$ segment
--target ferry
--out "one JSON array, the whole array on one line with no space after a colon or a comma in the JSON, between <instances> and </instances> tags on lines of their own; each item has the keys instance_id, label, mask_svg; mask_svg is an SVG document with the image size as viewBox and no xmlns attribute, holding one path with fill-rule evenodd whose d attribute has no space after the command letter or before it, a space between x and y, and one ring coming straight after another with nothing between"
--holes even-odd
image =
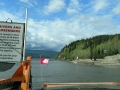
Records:
<instances>
[{"instance_id":1,"label":"ferry","mask_svg":"<svg viewBox=\"0 0 120 90\"><path fill-rule=\"evenodd\" d=\"M31 62L32 58L33 57L29 56L25 58L25 49L26 37L27 25L28 11L26 8L26 18L25 23L18 22L14 22L9 18L5 21L0 21L0 90L31 90L32 88L32 84L31 67Z\"/></svg>"}]
</instances>

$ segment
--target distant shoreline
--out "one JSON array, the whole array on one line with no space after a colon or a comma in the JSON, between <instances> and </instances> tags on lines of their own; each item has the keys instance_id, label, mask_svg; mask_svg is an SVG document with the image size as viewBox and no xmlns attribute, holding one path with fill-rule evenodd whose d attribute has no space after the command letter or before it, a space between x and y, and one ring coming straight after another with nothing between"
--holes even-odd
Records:
<instances>
[{"instance_id":1,"label":"distant shoreline","mask_svg":"<svg viewBox=\"0 0 120 90\"><path fill-rule=\"evenodd\" d=\"M104 60L99 60L93 61L90 59L86 59L82 60L76 60L70 61L75 64L80 64L93 65L120 65L120 63L100 63Z\"/></svg>"},{"instance_id":2,"label":"distant shoreline","mask_svg":"<svg viewBox=\"0 0 120 90\"><path fill-rule=\"evenodd\" d=\"M91 65L95 65L95 63L100 63L101 60L98 60L94 61L90 59L80 59L71 61L72 63L79 64L86 64Z\"/></svg>"},{"instance_id":3,"label":"distant shoreline","mask_svg":"<svg viewBox=\"0 0 120 90\"><path fill-rule=\"evenodd\" d=\"M90 59L81 59L70 61L76 64L82 64L95 65L120 65L120 55L118 53L117 55L109 56L108 56L103 59L96 59L96 61L94 61Z\"/></svg>"}]
</instances>

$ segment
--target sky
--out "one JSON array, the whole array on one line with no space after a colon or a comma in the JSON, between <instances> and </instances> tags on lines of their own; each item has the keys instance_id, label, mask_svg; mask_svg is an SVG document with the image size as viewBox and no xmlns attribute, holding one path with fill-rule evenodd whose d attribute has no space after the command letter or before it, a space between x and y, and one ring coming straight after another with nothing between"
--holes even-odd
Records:
<instances>
[{"instance_id":1,"label":"sky","mask_svg":"<svg viewBox=\"0 0 120 90\"><path fill-rule=\"evenodd\" d=\"M119 34L120 32L120 0L0 0L0 21L5 21L9 18L14 22L23 22L24 24L26 17L26 7L28 10L28 22L27 27L26 48L28 49L47 50L60 51L64 46L68 45L72 42L78 40L84 39L99 35L110 34L108 35L115 34Z\"/></svg>"}]
</instances>

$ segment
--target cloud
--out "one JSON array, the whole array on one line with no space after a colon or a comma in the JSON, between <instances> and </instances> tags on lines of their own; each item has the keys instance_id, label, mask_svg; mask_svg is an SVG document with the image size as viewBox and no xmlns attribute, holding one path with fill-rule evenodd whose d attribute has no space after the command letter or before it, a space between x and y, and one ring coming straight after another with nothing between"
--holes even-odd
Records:
<instances>
[{"instance_id":1,"label":"cloud","mask_svg":"<svg viewBox=\"0 0 120 90\"><path fill-rule=\"evenodd\" d=\"M24 3L28 3L30 1L28 0L19 0Z\"/></svg>"},{"instance_id":2,"label":"cloud","mask_svg":"<svg viewBox=\"0 0 120 90\"><path fill-rule=\"evenodd\" d=\"M4 3L0 3L0 6L4 6L6 4Z\"/></svg>"},{"instance_id":3,"label":"cloud","mask_svg":"<svg viewBox=\"0 0 120 90\"><path fill-rule=\"evenodd\" d=\"M111 10L115 13L113 14L120 14L120 4L119 2L116 6L117 7L115 7Z\"/></svg>"},{"instance_id":4,"label":"cloud","mask_svg":"<svg viewBox=\"0 0 120 90\"><path fill-rule=\"evenodd\" d=\"M34 0L21 0L19 1L33 7L35 5L37 5L37 2Z\"/></svg>"},{"instance_id":5,"label":"cloud","mask_svg":"<svg viewBox=\"0 0 120 90\"><path fill-rule=\"evenodd\" d=\"M70 0L69 6L67 8L67 12L68 14L72 14L79 13L80 8L80 4L79 4L78 0Z\"/></svg>"},{"instance_id":6,"label":"cloud","mask_svg":"<svg viewBox=\"0 0 120 90\"><path fill-rule=\"evenodd\" d=\"M24 14L21 12L20 14L19 10L17 13L12 14L11 12L4 10L0 10L0 21L4 21L8 19L9 18L14 22L18 22L18 21L20 22L24 22L23 18L19 17ZM19 11L19 15L18 13Z\"/></svg>"},{"instance_id":7,"label":"cloud","mask_svg":"<svg viewBox=\"0 0 120 90\"><path fill-rule=\"evenodd\" d=\"M46 14L55 13L60 11L65 7L65 3L64 0L49 0L49 1L48 5L44 6L44 13Z\"/></svg>"},{"instance_id":8,"label":"cloud","mask_svg":"<svg viewBox=\"0 0 120 90\"><path fill-rule=\"evenodd\" d=\"M96 1L91 3L93 3L93 7L92 7L94 11L94 12L98 12L98 11L106 9L106 7L110 6L109 5L109 2L106 0L94 0Z\"/></svg>"},{"instance_id":9,"label":"cloud","mask_svg":"<svg viewBox=\"0 0 120 90\"><path fill-rule=\"evenodd\" d=\"M84 15L83 17L83 19L84 17L83 22L86 23L92 27L91 31L92 30L91 32L95 35L106 34L114 34L112 33L116 34L114 33L120 33L118 31L114 31L114 30L119 28L115 28L120 25L114 20L113 20L111 15L97 16L88 16Z\"/></svg>"}]
</instances>

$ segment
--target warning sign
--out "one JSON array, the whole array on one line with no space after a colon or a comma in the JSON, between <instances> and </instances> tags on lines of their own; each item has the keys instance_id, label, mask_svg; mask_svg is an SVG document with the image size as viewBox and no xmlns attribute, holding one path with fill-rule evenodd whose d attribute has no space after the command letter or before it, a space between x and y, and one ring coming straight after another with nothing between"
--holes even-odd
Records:
<instances>
[{"instance_id":1,"label":"warning sign","mask_svg":"<svg viewBox=\"0 0 120 90\"><path fill-rule=\"evenodd\" d=\"M21 23L7 22L0 22L0 62L18 61L20 62L22 60L24 43L24 37L25 27L25 23Z\"/></svg>"}]
</instances>

